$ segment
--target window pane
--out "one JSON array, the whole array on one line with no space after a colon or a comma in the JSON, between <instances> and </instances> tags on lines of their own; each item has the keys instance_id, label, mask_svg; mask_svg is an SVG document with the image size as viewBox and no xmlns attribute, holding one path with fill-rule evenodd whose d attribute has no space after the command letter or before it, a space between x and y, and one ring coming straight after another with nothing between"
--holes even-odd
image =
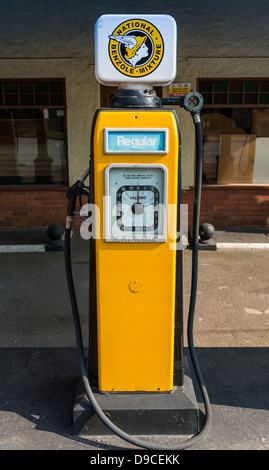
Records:
<instances>
[{"instance_id":1,"label":"window pane","mask_svg":"<svg viewBox=\"0 0 269 470\"><path fill-rule=\"evenodd\" d=\"M48 82L37 82L34 84L35 90L35 92L38 93L48 93Z\"/></svg>"},{"instance_id":2,"label":"window pane","mask_svg":"<svg viewBox=\"0 0 269 470\"><path fill-rule=\"evenodd\" d=\"M260 96L259 100L259 104L269 104L269 93L261 93Z\"/></svg>"},{"instance_id":3,"label":"window pane","mask_svg":"<svg viewBox=\"0 0 269 470\"><path fill-rule=\"evenodd\" d=\"M5 102L6 106L17 106L18 104L18 95L16 94L5 94Z\"/></svg>"},{"instance_id":4,"label":"window pane","mask_svg":"<svg viewBox=\"0 0 269 470\"><path fill-rule=\"evenodd\" d=\"M217 93L219 94L214 94L214 104L227 104L227 94L225 93Z\"/></svg>"},{"instance_id":5,"label":"window pane","mask_svg":"<svg viewBox=\"0 0 269 470\"><path fill-rule=\"evenodd\" d=\"M245 84L245 92L253 92L258 91L258 81L246 81Z\"/></svg>"},{"instance_id":6,"label":"window pane","mask_svg":"<svg viewBox=\"0 0 269 470\"><path fill-rule=\"evenodd\" d=\"M257 108L253 110L252 131L257 137L265 138L265 137L269 138L269 108L261 109L262 108Z\"/></svg>"},{"instance_id":7,"label":"window pane","mask_svg":"<svg viewBox=\"0 0 269 470\"><path fill-rule=\"evenodd\" d=\"M258 104L258 94L256 93L245 93L244 98L244 103L247 104Z\"/></svg>"},{"instance_id":8,"label":"window pane","mask_svg":"<svg viewBox=\"0 0 269 470\"><path fill-rule=\"evenodd\" d=\"M204 93L202 93L203 98L204 102L204 105L208 105L212 104L212 94Z\"/></svg>"},{"instance_id":9,"label":"window pane","mask_svg":"<svg viewBox=\"0 0 269 470\"><path fill-rule=\"evenodd\" d=\"M51 94L50 97L50 102L51 100L50 104L53 106L60 106L64 104L63 99L63 95L61 94Z\"/></svg>"},{"instance_id":10,"label":"window pane","mask_svg":"<svg viewBox=\"0 0 269 470\"><path fill-rule=\"evenodd\" d=\"M43 106L49 106L49 95L47 94L37 94L35 95L36 105Z\"/></svg>"},{"instance_id":11,"label":"window pane","mask_svg":"<svg viewBox=\"0 0 269 470\"><path fill-rule=\"evenodd\" d=\"M29 94L21 94L20 97L20 102L21 106L29 106L34 105L34 102L33 95Z\"/></svg>"},{"instance_id":12,"label":"window pane","mask_svg":"<svg viewBox=\"0 0 269 470\"><path fill-rule=\"evenodd\" d=\"M260 92L269 92L269 81L261 81L260 84Z\"/></svg>"},{"instance_id":13,"label":"window pane","mask_svg":"<svg viewBox=\"0 0 269 470\"><path fill-rule=\"evenodd\" d=\"M65 114L63 110L19 109L9 110L3 108L0 112L0 184L62 184L66 182L65 128Z\"/></svg>"},{"instance_id":14,"label":"window pane","mask_svg":"<svg viewBox=\"0 0 269 470\"><path fill-rule=\"evenodd\" d=\"M218 81L214 82L214 92L227 92L228 82L226 81Z\"/></svg>"},{"instance_id":15,"label":"window pane","mask_svg":"<svg viewBox=\"0 0 269 470\"><path fill-rule=\"evenodd\" d=\"M212 82L210 81L201 81L199 84L199 90L201 93L204 92L211 92L212 90Z\"/></svg>"},{"instance_id":16,"label":"window pane","mask_svg":"<svg viewBox=\"0 0 269 470\"><path fill-rule=\"evenodd\" d=\"M20 81L0 81L0 134L0 184L66 184L66 167L65 144L66 140L65 129L65 109L50 108L50 106L64 106L65 102L63 81L33 81L24 80Z\"/></svg>"},{"instance_id":17,"label":"window pane","mask_svg":"<svg viewBox=\"0 0 269 470\"><path fill-rule=\"evenodd\" d=\"M53 93L63 93L63 83L59 81L60 82L56 81L58 82L50 82L50 92Z\"/></svg>"},{"instance_id":18,"label":"window pane","mask_svg":"<svg viewBox=\"0 0 269 470\"><path fill-rule=\"evenodd\" d=\"M238 105L242 104L242 94L240 93L230 93L229 96L229 104L238 104Z\"/></svg>"},{"instance_id":19,"label":"window pane","mask_svg":"<svg viewBox=\"0 0 269 470\"><path fill-rule=\"evenodd\" d=\"M217 181L219 184L240 183L252 183L253 168L254 162L256 137L252 134L248 135L242 134L237 134L223 135L220 135L220 151L218 163L218 170Z\"/></svg>"},{"instance_id":20,"label":"window pane","mask_svg":"<svg viewBox=\"0 0 269 470\"><path fill-rule=\"evenodd\" d=\"M15 82L5 82L4 85L4 92L7 93L17 93L17 83Z\"/></svg>"},{"instance_id":21,"label":"window pane","mask_svg":"<svg viewBox=\"0 0 269 470\"><path fill-rule=\"evenodd\" d=\"M19 85L20 89L20 93L33 93L33 83L31 82L20 82Z\"/></svg>"},{"instance_id":22,"label":"window pane","mask_svg":"<svg viewBox=\"0 0 269 470\"><path fill-rule=\"evenodd\" d=\"M229 87L230 92L242 92L243 86L243 82L241 81L231 81Z\"/></svg>"},{"instance_id":23,"label":"window pane","mask_svg":"<svg viewBox=\"0 0 269 470\"><path fill-rule=\"evenodd\" d=\"M269 79L263 80L245 80L209 80L199 82L199 89L202 93L204 100L204 106L201 112L204 146L203 184L259 183L269 183L269 161L268 157L269 139ZM202 90L210 90L213 85L213 94ZM242 107L242 105L249 105L249 107ZM206 106L211 104L211 108Z\"/></svg>"},{"instance_id":24,"label":"window pane","mask_svg":"<svg viewBox=\"0 0 269 470\"><path fill-rule=\"evenodd\" d=\"M203 179L203 184L262 183L269 183L269 161L268 157L269 139L269 109L253 108L235 108L218 109L202 109L201 116L204 146Z\"/></svg>"}]
</instances>

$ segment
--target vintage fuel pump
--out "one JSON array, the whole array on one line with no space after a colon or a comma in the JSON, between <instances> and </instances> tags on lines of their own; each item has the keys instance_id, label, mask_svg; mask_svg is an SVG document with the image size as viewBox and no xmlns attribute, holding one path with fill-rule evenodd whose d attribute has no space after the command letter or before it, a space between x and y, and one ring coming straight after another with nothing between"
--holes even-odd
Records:
<instances>
[{"instance_id":1,"label":"vintage fuel pump","mask_svg":"<svg viewBox=\"0 0 269 470\"><path fill-rule=\"evenodd\" d=\"M194 90L180 99L160 99L155 92L152 85L168 85L176 76L176 51L177 33L175 19L166 15L102 15L95 24L96 78L104 85L118 85L118 94L111 99L111 107L98 109L95 114L92 127L90 167L68 191L69 202L66 221L65 252L67 278L75 325L82 379L87 398L76 409L76 420L87 425L91 434L102 433L97 423L106 424L105 428L133 444L148 449L162 449L162 447L133 436L145 434L195 434L172 448L178 450L192 446L206 434L211 424L211 411L208 397L193 345L193 324L196 294L198 253L198 235L202 163L202 137L199 111L202 105L202 96ZM193 228L192 283L188 325L188 338L189 352L205 405L207 421L201 431L199 424L199 412L191 380L186 371L187 364L183 354L182 274L181 213L181 166L179 121L174 109L162 105L178 105L190 112L195 126L197 155ZM90 250L90 265L89 354L87 366L84 357L81 329L71 267L70 236L76 201L83 194L87 194L91 218L92 230L89 236ZM83 184L89 175L89 192Z\"/></svg>"}]
</instances>

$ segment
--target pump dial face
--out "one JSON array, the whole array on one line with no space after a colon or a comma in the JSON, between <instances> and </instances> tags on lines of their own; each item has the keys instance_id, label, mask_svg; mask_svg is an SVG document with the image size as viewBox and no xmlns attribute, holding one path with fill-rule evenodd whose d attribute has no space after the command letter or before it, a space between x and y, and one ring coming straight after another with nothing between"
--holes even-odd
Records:
<instances>
[{"instance_id":1,"label":"pump dial face","mask_svg":"<svg viewBox=\"0 0 269 470\"><path fill-rule=\"evenodd\" d=\"M165 237L166 191L167 185L166 181L167 177L167 169L162 165L119 165L115 164L108 167L106 171L106 195L108 196L107 207L107 235L111 236L112 240L125 241L162 241Z\"/></svg>"},{"instance_id":2,"label":"pump dial face","mask_svg":"<svg viewBox=\"0 0 269 470\"><path fill-rule=\"evenodd\" d=\"M135 231L142 232L153 231L158 228L159 218L158 206L160 198L160 194L157 186L145 185L138 184L122 186L116 193L117 211L116 219L120 230L130 232Z\"/></svg>"}]
</instances>

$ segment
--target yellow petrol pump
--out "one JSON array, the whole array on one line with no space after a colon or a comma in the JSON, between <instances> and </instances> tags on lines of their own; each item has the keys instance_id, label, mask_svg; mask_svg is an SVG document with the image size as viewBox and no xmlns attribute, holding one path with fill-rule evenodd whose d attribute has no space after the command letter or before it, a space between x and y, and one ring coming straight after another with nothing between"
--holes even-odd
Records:
<instances>
[{"instance_id":1,"label":"yellow petrol pump","mask_svg":"<svg viewBox=\"0 0 269 470\"><path fill-rule=\"evenodd\" d=\"M176 251L170 249L170 242L176 239L176 223L170 240L167 235L167 204L177 205L179 137L175 115L172 111L163 112L140 110L111 110L99 110L96 120L94 132L94 169L95 187L100 189L95 192L95 205L102 207L104 193L106 198L104 209L104 227L100 227L101 232L105 231L105 236L95 241L96 247L97 308L98 336L98 367L99 389L103 391L169 391L173 389L174 331L175 301ZM112 123L116 123L116 127L111 127Z\"/></svg>"},{"instance_id":2,"label":"yellow petrol pump","mask_svg":"<svg viewBox=\"0 0 269 470\"><path fill-rule=\"evenodd\" d=\"M111 107L96 110L92 126L90 167L68 191L69 202L66 227L65 252L67 277L76 330L82 377L87 399L77 413L80 424L86 420L91 433L102 433L96 424L96 416L112 431L133 444L150 449L162 448L140 439L134 438L134 434L198 434L191 439L177 445L175 449L190 447L204 435L211 421L210 407L192 342L192 326L195 302L197 271L197 245L195 241L199 218L201 135L199 111L202 104L202 96L193 91L180 100L160 100L154 91L153 84L164 85L172 82L176 73L176 24L172 17L165 15L104 15L98 19L95 28L96 77L103 85L119 85L118 94L111 99ZM190 354L205 402L208 417L206 425L200 433L198 408L192 384L186 374L186 362L183 356L182 287L181 169L179 121L174 108L163 108L163 104L184 106L191 113L195 126L198 157L196 164L196 201L193 234L193 280L189 324ZM76 199L86 193L88 199L91 231L87 231L90 247L90 324L88 370L85 364L80 326L71 268L70 247L70 235ZM84 182L90 176L89 192L85 189ZM182 418L185 426L177 426Z\"/></svg>"}]
</instances>

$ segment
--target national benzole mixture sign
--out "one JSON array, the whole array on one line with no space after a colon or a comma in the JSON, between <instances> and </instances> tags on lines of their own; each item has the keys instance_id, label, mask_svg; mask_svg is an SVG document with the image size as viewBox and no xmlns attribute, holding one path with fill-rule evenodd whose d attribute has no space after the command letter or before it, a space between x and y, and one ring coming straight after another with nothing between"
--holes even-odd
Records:
<instances>
[{"instance_id":1,"label":"national benzole mixture sign","mask_svg":"<svg viewBox=\"0 0 269 470\"><path fill-rule=\"evenodd\" d=\"M176 40L177 30L175 21L171 16L165 15L103 15L97 21L95 27L95 63L96 77L101 84L108 85L116 85L127 82L146 83L165 85L170 83L174 80L176 73Z\"/></svg>"},{"instance_id":2,"label":"national benzole mixture sign","mask_svg":"<svg viewBox=\"0 0 269 470\"><path fill-rule=\"evenodd\" d=\"M143 77L153 72L160 65L164 52L164 46L162 36L156 27L148 21L135 19L125 21L116 28L112 35L109 36L109 56L113 64L118 71L129 77Z\"/></svg>"}]
</instances>

